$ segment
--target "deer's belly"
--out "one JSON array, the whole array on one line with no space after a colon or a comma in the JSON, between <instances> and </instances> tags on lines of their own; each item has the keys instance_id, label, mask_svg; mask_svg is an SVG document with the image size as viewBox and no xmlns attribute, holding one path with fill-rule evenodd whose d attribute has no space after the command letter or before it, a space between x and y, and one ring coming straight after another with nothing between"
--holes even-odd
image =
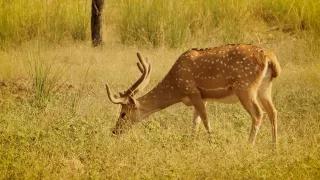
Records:
<instances>
[{"instance_id":1,"label":"deer's belly","mask_svg":"<svg viewBox=\"0 0 320 180\"><path fill-rule=\"evenodd\" d=\"M218 102L230 104L239 102L239 100L237 96L235 94L231 93L227 93L227 95L223 96L216 96L212 97L207 95L203 97L204 101L216 101ZM193 105L192 104L190 100L189 97L185 97L181 99L183 100L182 101L185 105L189 106Z\"/></svg>"},{"instance_id":2,"label":"deer's belly","mask_svg":"<svg viewBox=\"0 0 320 180\"><path fill-rule=\"evenodd\" d=\"M226 87L228 88L220 88L212 89L209 91L201 91L202 96L205 101L215 101L225 103L235 103L239 101L238 97L235 94L232 90L233 89Z\"/></svg>"},{"instance_id":3,"label":"deer's belly","mask_svg":"<svg viewBox=\"0 0 320 180\"><path fill-rule=\"evenodd\" d=\"M218 98L206 98L203 100L208 101L215 101L223 103L227 103L230 104L239 102L239 101L238 97L234 94L229 95L224 97Z\"/></svg>"}]
</instances>

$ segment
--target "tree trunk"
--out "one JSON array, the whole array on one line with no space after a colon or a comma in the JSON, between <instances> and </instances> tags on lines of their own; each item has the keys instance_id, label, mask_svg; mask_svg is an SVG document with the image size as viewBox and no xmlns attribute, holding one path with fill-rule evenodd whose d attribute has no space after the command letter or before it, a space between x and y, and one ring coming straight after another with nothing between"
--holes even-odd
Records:
<instances>
[{"instance_id":1,"label":"tree trunk","mask_svg":"<svg viewBox=\"0 0 320 180\"><path fill-rule=\"evenodd\" d=\"M92 7L91 24L91 32L92 42L93 46L101 46L102 44L102 34L101 30L102 26L102 13L104 2L106 0L92 0Z\"/></svg>"}]
</instances>

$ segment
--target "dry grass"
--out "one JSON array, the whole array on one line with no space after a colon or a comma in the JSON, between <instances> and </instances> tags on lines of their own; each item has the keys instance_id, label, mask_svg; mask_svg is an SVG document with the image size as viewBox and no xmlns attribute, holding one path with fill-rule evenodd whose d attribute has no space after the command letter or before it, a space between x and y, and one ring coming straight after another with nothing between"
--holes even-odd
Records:
<instances>
[{"instance_id":1,"label":"dry grass","mask_svg":"<svg viewBox=\"0 0 320 180\"><path fill-rule=\"evenodd\" d=\"M137 125L129 132L119 137L112 136L109 131L115 124L120 107L109 103L103 86L106 80L116 90L123 90L139 76L139 72L134 64L137 60L134 54L138 48L108 45L100 49L92 49L89 43L80 43L65 45L37 45L37 42L30 42L19 48L1 52L6 61L1 63L1 79L7 81L0 86L0 175L0 179L33 179L37 178L64 179L169 179L319 179L320 156L319 95L320 81L318 55L305 53L308 47L299 41L281 37L278 42L263 45L275 51L283 68L283 74L275 82L273 96L279 112L279 145L275 151L271 145L271 128L267 118L263 124L255 147L251 147L247 141L250 125L250 118L240 104L228 105L210 102L208 109L214 132L210 137L201 128L201 133L196 137L191 137L191 123L192 108L177 104L153 115ZM28 76L26 67L23 65L30 53L39 51L47 62L57 61L54 67L58 68L62 65L70 67L63 77L64 86L51 98L46 107L40 108L33 105L34 97L31 80ZM166 73L177 58L184 50L150 49L140 49L143 54L151 59L154 68L150 84L142 94L157 84ZM16 82L17 77L26 79Z\"/></svg>"},{"instance_id":2,"label":"dry grass","mask_svg":"<svg viewBox=\"0 0 320 180\"><path fill-rule=\"evenodd\" d=\"M93 49L88 39L88 10L89 1L33 1L19 0L19 4L12 1L0 1L0 9L0 53L0 179L320 179L320 115L319 94L320 82L319 43L314 43L315 35L319 35L318 3L314 1L273 1L261 0L251 5L250 1L217 0L223 5L233 2L232 6L211 6L208 11L203 10L200 14L189 1L172 2L182 11L172 13L181 13L180 19L173 19L165 14L163 21L158 21L159 16L144 17L156 9L160 15L169 10L159 1L150 1L146 8L124 19L126 9L118 5L135 2L134 10L138 10L143 1L136 0L112 1L105 7L110 16L105 15L105 21L108 25L104 33L104 47ZM209 137L202 126L198 137L191 136L192 117L192 108L178 104L156 113L135 126L129 132L118 137L111 135L110 129L114 127L120 107L109 102L103 85L107 81L115 91L123 91L140 75L135 63L137 59L134 54L138 50L152 61L153 69L150 83L140 95L146 93L162 79L180 54L191 47L213 47L226 42L248 42L268 48L276 53L284 72L274 82L273 96L275 104L279 112L279 143L277 149L272 149L270 122L265 118L257 138L256 146L252 147L247 141L251 124L250 118L240 104L228 105L216 103L210 103L207 108L214 133ZM150 32L133 32L124 40L119 28L124 28L124 33L130 30L139 30L140 25L149 28ZM139 21L141 17L168 25L167 31L160 30L148 21ZM187 33L182 35L180 25L194 21L194 17L201 19L187 29ZM236 24L232 24L236 19L231 10L243 12L246 18ZM157 32L160 38L160 48L152 49L152 42L158 42ZM202 20L215 13L220 14L210 21ZM280 26L277 31L266 31L272 26ZM121 22L136 22L131 19L138 18L138 24L126 24ZM122 45L120 40L128 41L132 46ZM46 6L50 2L53 8L30 8ZM210 4L211 0L201 0L202 5ZM180 26L170 26L172 19ZM143 35L149 35L152 41L148 41ZM143 39L135 39L134 35L138 35ZM33 15L41 15L36 20ZM172 1L160 1L167 4ZM30 13L24 9L33 9Z\"/></svg>"},{"instance_id":3,"label":"dry grass","mask_svg":"<svg viewBox=\"0 0 320 180\"><path fill-rule=\"evenodd\" d=\"M202 0L193 1L183 0L178 1L164 0L109 0L105 5L103 17L105 26L115 28L117 40L124 44L137 45L142 45L146 47L180 47L197 39L201 42L207 42L218 41L224 43L238 43L245 42L256 43L258 36L249 34L257 28L263 31L267 31L271 26L282 31L300 38L310 39L313 43L317 42L319 47L320 22L318 18L320 14L320 2L312 0L299 1L283 0ZM8 46L17 45L36 38L45 40L52 43L62 43L70 41L84 41L90 39L90 10L91 0L60 0L50 1L28 0L4 0L0 2L0 49L7 49ZM263 27L260 22L266 23L268 27Z\"/></svg>"}]
</instances>

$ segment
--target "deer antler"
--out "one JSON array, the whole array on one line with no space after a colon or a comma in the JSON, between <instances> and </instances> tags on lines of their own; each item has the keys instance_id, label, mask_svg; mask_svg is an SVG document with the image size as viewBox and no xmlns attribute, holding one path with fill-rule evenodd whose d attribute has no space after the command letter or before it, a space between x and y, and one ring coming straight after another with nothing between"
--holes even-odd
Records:
<instances>
[{"instance_id":1,"label":"deer antler","mask_svg":"<svg viewBox=\"0 0 320 180\"><path fill-rule=\"evenodd\" d=\"M141 77L125 92L124 93L120 93L120 96L123 97L132 96L141 89L145 87L145 86L148 82L147 83L148 79L147 76L149 75L151 68L151 64L147 62L146 61L139 52L137 52L137 56L140 62L137 63L137 65L139 69L142 73Z\"/></svg>"},{"instance_id":2,"label":"deer antler","mask_svg":"<svg viewBox=\"0 0 320 180\"><path fill-rule=\"evenodd\" d=\"M122 97L116 97L114 94L113 96L110 90L109 85L106 83L105 85L107 92L109 98L112 103L117 104L124 104L126 102L126 98Z\"/></svg>"},{"instance_id":3,"label":"deer antler","mask_svg":"<svg viewBox=\"0 0 320 180\"><path fill-rule=\"evenodd\" d=\"M143 80L143 84L142 82L138 88L135 88L137 89L133 92L132 96L133 96L138 93L142 88L143 90L148 83L149 83L150 77L150 73L152 69L151 65L146 57L146 62L148 65L148 70L147 75L144 81ZM144 70L140 62L137 62L137 65L141 73L143 73Z\"/></svg>"},{"instance_id":4,"label":"deer antler","mask_svg":"<svg viewBox=\"0 0 320 180\"><path fill-rule=\"evenodd\" d=\"M120 97L113 95L112 94L108 84L107 83L105 84L108 96L111 102L112 102L115 104L123 104L127 102L127 97L131 96L131 97L135 94L140 90L144 88L148 83L150 78L151 66L151 64L146 60L145 60L139 52L137 52L137 56L139 60L139 62L137 62L137 65L139 69L142 74L140 78L126 91L123 93L119 93L120 95Z\"/></svg>"}]
</instances>

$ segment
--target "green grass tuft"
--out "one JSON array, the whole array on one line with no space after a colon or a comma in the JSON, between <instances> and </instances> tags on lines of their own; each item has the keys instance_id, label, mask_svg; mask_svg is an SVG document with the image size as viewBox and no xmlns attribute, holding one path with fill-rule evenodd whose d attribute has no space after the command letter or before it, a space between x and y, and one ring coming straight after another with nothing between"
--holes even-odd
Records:
<instances>
[{"instance_id":1,"label":"green grass tuft","mask_svg":"<svg viewBox=\"0 0 320 180\"><path fill-rule=\"evenodd\" d=\"M25 62L25 66L27 73L30 77L32 81L32 88L34 92L35 100L36 105L40 107L45 107L50 99L54 96L58 89L62 86L64 82L63 82L62 78L65 73L69 68L68 66L62 65L59 66L59 62L55 60L49 60L46 58L46 54L43 53L41 49L38 44L37 48L29 52L27 61Z\"/></svg>"}]
</instances>

